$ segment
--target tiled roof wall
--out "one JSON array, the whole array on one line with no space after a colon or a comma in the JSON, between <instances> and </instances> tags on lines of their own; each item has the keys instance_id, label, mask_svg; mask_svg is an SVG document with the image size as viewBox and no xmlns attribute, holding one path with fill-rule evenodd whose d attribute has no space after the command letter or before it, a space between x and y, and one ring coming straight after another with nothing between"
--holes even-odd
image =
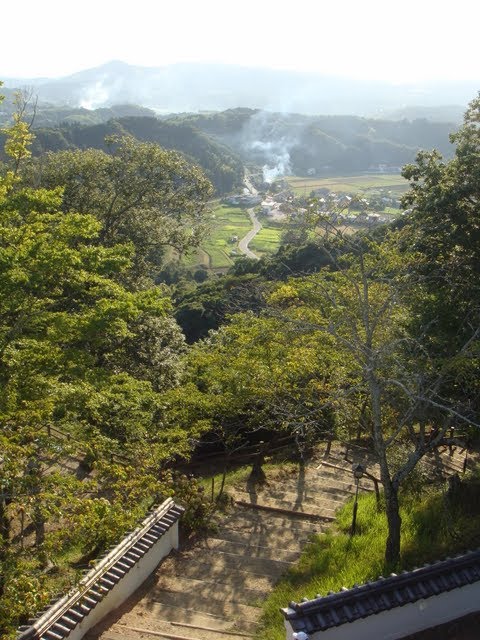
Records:
<instances>
[{"instance_id":1,"label":"tiled roof wall","mask_svg":"<svg viewBox=\"0 0 480 640\"><path fill-rule=\"evenodd\" d=\"M378 580L325 596L319 596L312 600L306 600L299 603L291 602L288 608L282 609L283 614L295 631L304 631L309 634L321 631L399 607L471 584L480 580L480 550L476 550L407 572L398 575L394 574L386 578L380 577Z\"/></svg>"},{"instance_id":2,"label":"tiled roof wall","mask_svg":"<svg viewBox=\"0 0 480 640\"><path fill-rule=\"evenodd\" d=\"M82 580L76 588L60 599L52 602L51 606L30 621L28 626L20 627L18 631L18 640L63 640L73 631L137 563L162 537L179 519L184 510L170 498L152 511L139 527L129 534L100 561Z\"/></svg>"}]
</instances>

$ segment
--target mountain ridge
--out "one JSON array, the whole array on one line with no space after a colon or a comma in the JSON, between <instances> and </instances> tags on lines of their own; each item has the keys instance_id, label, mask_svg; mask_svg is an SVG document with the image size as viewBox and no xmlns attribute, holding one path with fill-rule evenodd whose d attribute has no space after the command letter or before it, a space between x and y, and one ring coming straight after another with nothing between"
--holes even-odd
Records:
<instances>
[{"instance_id":1,"label":"mountain ridge","mask_svg":"<svg viewBox=\"0 0 480 640\"><path fill-rule=\"evenodd\" d=\"M131 65L120 60L113 60L104 64L57 78L5 78L6 87L30 85L35 88L40 100L56 104L60 103L91 108L131 102L152 108L162 113L208 110L222 110L242 106L285 112L336 114L369 115L389 109L398 109L421 104L427 107L458 103L464 107L474 96L478 88L474 83L437 82L423 85L390 83L377 81L362 81L340 76L329 76L316 73L221 64L179 63L153 67Z\"/></svg>"}]
</instances>

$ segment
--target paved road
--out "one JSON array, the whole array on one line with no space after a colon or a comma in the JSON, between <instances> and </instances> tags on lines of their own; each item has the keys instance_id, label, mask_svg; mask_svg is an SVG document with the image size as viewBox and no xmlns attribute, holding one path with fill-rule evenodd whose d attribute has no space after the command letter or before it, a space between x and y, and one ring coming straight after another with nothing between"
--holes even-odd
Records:
<instances>
[{"instance_id":1,"label":"paved road","mask_svg":"<svg viewBox=\"0 0 480 640\"><path fill-rule=\"evenodd\" d=\"M253 228L239 241L238 248L240 252L249 258L258 260L260 258L255 253L248 248L248 246L251 241L257 234L261 230L262 226L255 214L253 208L246 210L249 216L253 226ZM244 183L246 187L252 195L257 195L258 192L246 176Z\"/></svg>"},{"instance_id":2,"label":"paved road","mask_svg":"<svg viewBox=\"0 0 480 640\"><path fill-rule=\"evenodd\" d=\"M246 210L249 216L252 223L253 227L239 242L238 245L239 251L248 257L254 259L258 260L260 258L255 253L248 248L248 246L251 241L257 234L261 230L262 226L255 214L253 208Z\"/></svg>"}]
</instances>

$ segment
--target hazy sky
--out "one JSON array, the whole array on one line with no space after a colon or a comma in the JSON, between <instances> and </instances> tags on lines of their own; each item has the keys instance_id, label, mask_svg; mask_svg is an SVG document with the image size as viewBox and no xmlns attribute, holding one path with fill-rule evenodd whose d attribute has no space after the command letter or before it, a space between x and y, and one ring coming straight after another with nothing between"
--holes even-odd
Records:
<instances>
[{"instance_id":1,"label":"hazy sky","mask_svg":"<svg viewBox=\"0 0 480 640\"><path fill-rule=\"evenodd\" d=\"M61 76L115 59L144 66L160 66L176 62L214 62L306 70L362 78L398 81L439 79L480 81L480 48L478 38L480 0L470 0L276 0L138 0L127 2L117 0L26 0L16 3L6 0L0 8L2 27L0 38L0 79L9 76Z\"/></svg>"}]
</instances>

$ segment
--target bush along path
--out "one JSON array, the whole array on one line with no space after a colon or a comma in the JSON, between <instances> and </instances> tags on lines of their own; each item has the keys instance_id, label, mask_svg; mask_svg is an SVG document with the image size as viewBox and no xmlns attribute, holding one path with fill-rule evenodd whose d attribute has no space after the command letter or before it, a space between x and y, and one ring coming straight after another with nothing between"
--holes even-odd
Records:
<instances>
[{"instance_id":1,"label":"bush along path","mask_svg":"<svg viewBox=\"0 0 480 640\"><path fill-rule=\"evenodd\" d=\"M356 492L352 472L352 463L363 463L371 475L378 478L378 469L366 450L335 444L307 463L266 472L267 476L261 484L248 480L237 485L231 493L232 503L227 512L217 517L215 532L165 559L154 574L133 597L86 636L87 640L138 640L142 638L165 638L173 640L239 640L246 637L256 637L262 604L274 584L295 563L312 534L321 533L334 520L336 511ZM426 463L444 475L463 471L464 453L458 450L451 453L447 451ZM360 491L374 491L374 482L365 476L360 482Z\"/></svg>"}]
</instances>

